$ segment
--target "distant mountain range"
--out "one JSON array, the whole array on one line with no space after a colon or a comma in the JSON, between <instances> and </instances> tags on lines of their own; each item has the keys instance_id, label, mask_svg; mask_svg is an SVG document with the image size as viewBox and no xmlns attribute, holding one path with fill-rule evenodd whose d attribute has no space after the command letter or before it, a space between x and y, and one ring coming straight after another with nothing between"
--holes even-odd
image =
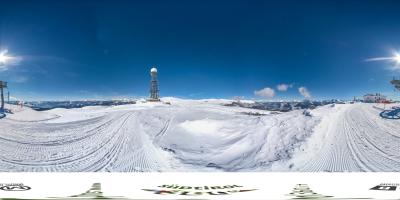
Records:
<instances>
[{"instance_id":1,"label":"distant mountain range","mask_svg":"<svg viewBox=\"0 0 400 200\"><path fill-rule=\"evenodd\" d=\"M274 102L246 102L234 101L230 103L223 105L228 106L234 106L248 108L263 110L274 111L286 112L299 109L313 109L319 106L336 103L340 104L344 104L345 102L339 100L335 100L313 101L305 100L300 102L298 101ZM25 106L31 107L33 109L39 111L43 111L58 108L72 109L73 108L80 108L88 106L110 106L117 105L136 104L136 100L87 100L85 101L35 101L25 102ZM14 102L10 102L10 104L18 104L15 100Z\"/></svg>"},{"instance_id":2,"label":"distant mountain range","mask_svg":"<svg viewBox=\"0 0 400 200\"><path fill-rule=\"evenodd\" d=\"M91 100L89 101L37 101L25 102L25 106L31 107L31 108L35 110L40 111L48 110L56 108L64 108L68 109L75 108L80 108L88 106L108 106L119 105L134 104L137 102L133 100L106 100L102 101L96 100ZM17 102L10 102L10 104L17 104Z\"/></svg>"},{"instance_id":3,"label":"distant mountain range","mask_svg":"<svg viewBox=\"0 0 400 200\"><path fill-rule=\"evenodd\" d=\"M236 106L240 107L256 109L272 111L288 112L288 111L300 109L313 109L319 106L320 106L337 103L338 104L344 104L345 102L338 100L312 101L307 100L299 102L295 101L281 102L260 102L248 103L240 102L236 101L229 104L225 104L225 106Z\"/></svg>"}]
</instances>

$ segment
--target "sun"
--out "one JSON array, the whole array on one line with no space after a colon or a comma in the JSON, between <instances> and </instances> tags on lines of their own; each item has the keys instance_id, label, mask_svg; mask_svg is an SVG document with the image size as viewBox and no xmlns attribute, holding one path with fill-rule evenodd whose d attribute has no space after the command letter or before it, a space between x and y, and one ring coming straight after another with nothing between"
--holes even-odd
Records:
<instances>
[{"instance_id":1,"label":"sun","mask_svg":"<svg viewBox=\"0 0 400 200\"><path fill-rule=\"evenodd\" d=\"M396 62L396 64L400 64L400 53L395 53L392 59L394 59L392 60Z\"/></svg>"},{"instance_id":2,"label":"sun","mask_svg":"<svg viewBox=\"0 0 400 200\"><path fill-rule=\"evenodd\" d=\"M6 55L7 51L4 51L0 52L0 63L1 63L5 64L6 62L12 58L12 57Z\"/></svg>"}]
</instances>

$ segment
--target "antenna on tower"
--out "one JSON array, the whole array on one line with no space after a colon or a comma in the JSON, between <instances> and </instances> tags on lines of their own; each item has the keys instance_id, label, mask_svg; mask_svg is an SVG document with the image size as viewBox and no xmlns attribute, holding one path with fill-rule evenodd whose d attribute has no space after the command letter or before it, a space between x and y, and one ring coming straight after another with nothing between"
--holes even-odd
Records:
<instances>
[{"instance_id":1,"label":"antenna on tower","mask_svg":"<svg viewBox=\"0 0 400 200\"><path fill-rule=\"evenodd\" d=\"M156 102L160 101L159 97L159 93L158 84L157 75L158 71L157 68L153 67L150 71L151 78L150 85L150 98L147 100L150 101Z\"/></svg>"}]
</instances>

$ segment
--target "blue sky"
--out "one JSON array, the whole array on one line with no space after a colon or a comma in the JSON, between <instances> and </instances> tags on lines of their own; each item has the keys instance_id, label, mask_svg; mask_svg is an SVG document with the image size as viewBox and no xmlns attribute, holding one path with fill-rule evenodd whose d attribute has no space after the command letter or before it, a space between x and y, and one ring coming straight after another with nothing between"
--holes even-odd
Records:
<instances>
[{"instance_id":1,"label":"blue sky","mask_svg":"<svg viewBox=\"0 0 400 200\"><path fill-rule=\"evenodd\" d=\"M307 91L311 99L324 99L337 98L348 99L371 92L381 92L392 97L400 96L389 83L393 76L400 76L399 70L393 68L396 63L385 61L365 61L369 58L391 56L393 51L400 50L400 2L383 0L369 1L314 1L310 0L296 1L199 1L195 0L183 1L62 1L0 1L0 49L15 58L14 62L0 64L0 79L8 81L12 95L18 98L27 100L104 99L120 97L148 97L149 83L149 71L152 66L158 67L161 96L172 96L188 98L229 98L240 96L251 99L304 99ZM288 84L287 91L280 91L276 88L280 84ZM298 91L302 88L303 95Z\"/></svg>"}]
</instances>

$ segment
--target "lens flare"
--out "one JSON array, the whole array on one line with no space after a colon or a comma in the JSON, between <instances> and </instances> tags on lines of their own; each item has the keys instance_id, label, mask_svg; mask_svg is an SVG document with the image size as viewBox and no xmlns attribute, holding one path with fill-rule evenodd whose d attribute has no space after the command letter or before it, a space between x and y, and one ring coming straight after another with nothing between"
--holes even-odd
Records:
<instances>
[{"instance_id":1,"label":"lens flare","mask_svg":"<svg viewBox=\"0 0 400 200\"><path fill-rule=\"evenodd\" d=\"M8 61L12 59L12 57L5 54L7 54L7 50L3 50L5 51L1 51L0 54L0 63L2 64L6 64L7 62Z\"/></svg>"},{"instance_id":2,"label":"lens flare","mask_svg":"<svg viewBox=\"0 0 400 200\"><path fill-rule=\"evenodd\" d=\"M397 65L400 64L400 53L396 52L394 52L392 56L388 57L378 57L366 59L366 61L388 61L395 62Z\"/></svg>"},{"instance_id":3,"label":"lens flare","mask_svg":"<svg viewBox=\"0 0 400 200\"><path fill-rule=\"evenodd\" d=\"M395 57L394 55L393 60L397 63L395 64L400 64L400 54L399 53L395 53Z\"/></svg>"}]
</instances>

